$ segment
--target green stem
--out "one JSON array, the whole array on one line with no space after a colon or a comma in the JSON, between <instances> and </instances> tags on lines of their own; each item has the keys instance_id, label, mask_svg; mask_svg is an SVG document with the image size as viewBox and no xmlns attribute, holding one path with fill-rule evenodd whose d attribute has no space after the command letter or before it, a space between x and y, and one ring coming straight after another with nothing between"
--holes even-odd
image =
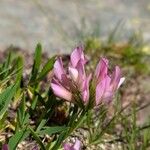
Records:
<instances>
[{"instance_id":1,"label":"green stem","mask_svg":"<svg viewBox=\"0 0 150 150\"><path fill-rule=\"evenodd\" d=\"M79 127L82 123L86 114L86 111L83 111L80 115L80 117L77 122L73 124L73 128L69 128L69 131L67 137L73 132L74 132L75 129Z\"/></svg>"},{"instance_id":2,"label":"green stem","mask_svg":"<svg viewBox=\"0 0 150 150\"><path fill-rule=\"evenodd\" d=\"M52 150L58 150L58 149L63 141L72 133L76 130L75 129L79 127L83 122L84 118L86 114L86 111L83 110L80 115L80 116L77 121L76 123L75 121L71 123L71 125L68 130L67 130L61 134L60 135L58 138L57 142L56 143L53 147ZM76 119L77 118L73 119L76 120Z\"/></svg>"}]
</instances>

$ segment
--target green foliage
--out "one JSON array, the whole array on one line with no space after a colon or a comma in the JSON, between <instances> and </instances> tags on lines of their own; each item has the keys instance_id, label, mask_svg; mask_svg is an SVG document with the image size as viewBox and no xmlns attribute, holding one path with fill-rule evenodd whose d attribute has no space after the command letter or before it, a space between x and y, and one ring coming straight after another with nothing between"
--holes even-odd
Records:
<instances>
[{"instance_id":1,"label":"green foliage","mask_svg":"<svg viewBox=\"0 0 150 150\"><path fill-rule=\"evenodd\" d=\"M8 143L9 147L10 150L15 150L18 144L22 141L28 136L29 136L29 131L25 128L23 128L23 129L15 133L10 139Z\"/></svg>"},{"instance_id":2,"label":"green foliage","mask_svg":"<svg viewBox=\"0 0 150 150\"><path fill-rule=\"evenodd\" d=\"M37 81L39 81L43 79L44 79L44 78L49 72L50 71L52 70L55 59L55 55L54 57L50 58L47 62L43 67L40 73L39 73Z\"/></svg>"},{"instance_id":3,"label":"green foliage","mask_svg":"<svg viewBox=\"0 0 150 150\"><path fill-rule=\"evenodd\" d=\"M37 133L40 135L48 134L50 136L53 134L59 133L67 129L67 127L59 126L58 127L56 126L54 127L47 127L41 128L43 129L37 132L36 130L36 134Z\"/></svg>"},{"instance_id":4,"label":"green foliage","mask_svg":"<svg viewBox=\"0 0 150 150\"><path fill-rule=\"evenodd\" d=\"M140 127L137 124L137 119L136 117L138 108L134 105L129 104L126 108L122 108L119 97L112 106L114 110L109 114L109 108L102 105L94 109L82 107L82 109L74 104L69 104L56 98L53 93L50 87L50 83L47 78L50 71L52 71L56 56L48 58L43 65L42 46L38 44L35 51L32 69L28 77L29 81L24 81L23 72L24 64L24 60L22 56L17 54L13 55L13 52L8 54L6 61L0 65L0 133L7 132L12 136L6 138L6 142L3 139L2 143L8 143L10 150L14 150L17 149L18 144L25 140L35 140L41 149L46 150L57 150L62 147L62 143L68 138L72 136L80 128L86 130L87 140L87 146L96 145L97 148L101 144L106 144L111 143L115 144L120 143L122 148L134 150L135 149L145 149L150 146L150 142L149 131L150 133L149 123ZM133 40L118 48L114 43L112 34L106 44L106 43L101 42L96 38L90 38L86 40L85 46L88 53L91 57L93 62L96 63L99 53L111 57L123 66L133 66L137 73L138 67L144 68L142 63L145 56L141 49L140 45ZM117 127L118 125L122 127L119 133ZM131 111L125 112L130 107ZM10 115L11 113L16 115ZM138 143L143 143L139 145Z\"/></svg>"},{"instance_id":5,"label":"green foliage","mask_svg":"<svg viewBox=\"0 0 150 150\"><path fill-rule=\"evenodd\" d=\"M40 69L41 62L42 52L42 48L41 44L37 44L37 46L35 52L34 59L34 63L32 68L31 79L30 77L30 82L34 81L36 79Z\"/></svg>"},{"instance_id":6,"label":"green foliage","mask_svg":"<svg viewBox=\"0 0 150 150\"><path fill-rule=\"evenodd\" d=\"M2 118L5 113L6 112L11 101L14 96L16 91L18 87L18 81L17 83L11 86L10 86L0 94L0 118Z\"/></svg>"}]
</instances>

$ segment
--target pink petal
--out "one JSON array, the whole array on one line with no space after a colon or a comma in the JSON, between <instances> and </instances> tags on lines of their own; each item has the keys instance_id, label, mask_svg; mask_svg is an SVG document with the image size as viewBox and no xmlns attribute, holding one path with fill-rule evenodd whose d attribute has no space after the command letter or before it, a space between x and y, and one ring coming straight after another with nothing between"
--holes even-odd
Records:
<instances>
[{"instance_id":1,"label":"pink petal","mask_svg":"<svg viewBox=\"0 0 150 150\"><path fill-rule=\"evenodd\" d=\"M117 88L119 88L125 80L125 77L122 77L120 80Z\"/></svg>"},{"instance_id":2,"label":"pink petal","mask_svg":"<svg viewBox=\"0 0 150 150\"><path fill-rule=\"evenodd\" d=\"M100 81L96 87L96 105L99 105L102 100L103 95L105 91L106 79L102 79L104 80Z\"/></svg>"},{"instance_id":3,"label":"pink petal","mask_svg":"<svg viewBox=\"0 0 150 150\"><path fill-rule=\"evenodd\" d=\"M75 144L71 146L71 145L67 143L63 144L63 146L64 150L81 150L81 142L78 140L76 140Z\"/></svg>"},{"instance_id":4,"label":"pink petal","mask_svg":"<svg viewBox=\"0 0 150 150\"><path fill-rule=\"evenodd\" d=\"M9 144L5 144L2 146L2 150L9 150L8 145Z\"/></svg>"},{"instance_id":5,"label":"pink petal","mask_svg":"<svg viewBox=\"0 0 150 150\"><path fill-rule=\"evenodd\" d=\"M107 75L106 74L105 81L106 79L105 87L105 91L109 90L110 88L111 78Z\"/></svg>"},{"instance_id":6,"label":"pink petal","mask_svg":"<svg viewBox=\"0 0 150 150\"><path fill-rule=\"evenodd\" d=\"M69 70L68 68L70 76L73 81L76 82L78 81L78 70L74 68L70 67L69 66Z\"/></svg>"},{"instance_id":7,"label":"pink petal","mask_svg":"<svg viewBox=\"0 0 150 150\"><path fill-rule=\"evenodd\" d=\"M76 69L78 70L79 74L83 76L84 74L85 76L85 70L84 65L82 60L80 60L77 64Z\"/></svg>"},{"instance_id":8,"label":"pink petal","mask_svg":"<svg viewBox=\"0 0 150 150\"><path fill-rule=\"evenodd\" d=\"M86 77L84 65L81 60L80 60L77 65L76 68L78 71L78 85L81 90L83 83L83 81L84 81Z\"/></svg>"},{"instance_id":9,"label":"pink petal","mask_svg":"<svg viewBox=\"0 0 150 150\"><path fill-rule=\"evenodd\" d=\"M73 149L71 145L70 147L70 144L65 143L63 146L64 150L74 150L74 147Z\"/></svg>"},{"instance_id":10,"label":"pink petal","mask_svg":"<svg viewBox=\"0 0 150 150\"><path fill-rule=\"evenodd\" d=\"M86 89L84 92L83 90L82 97L84 102L87 103L87 102L89 95L88 91Z\"/></svg>"},{"instance_id":11,"label":"pink petal","mask_svg":"<svg viewBox=\"0 0 150 150\"><path fill-rule=\"evenodd\" d=\"M85 65L86 59L83 52L83 47L81 46L79 47L77 47L72 53L70 57L71 65L74 67L76 67L79 61L79 60L83 60Z\"/></svg>"},{"instance_id":12,"label":"pink petal","mask_svg":"<svg viewBox=\"0 0 150 150\"><path fill-rule=\"evenodd\" d=\"M113 96L113 93L110 87L111 79L108 75L107 75L105 79L106 83L105 81L105 90L103 94L103 98L102 96L103 101L107 103L111 101Z\"/></svg>"},{"instance_id":13,"label":"pink petal","mask_svg":"<svg viewBox=\"0 0 150 150\"><path fill-rule=\"evenodd\" d=\"M74 149L75 150L80 150L81 148L81 142L78 140L77 139L73 147Z\"/></svg>"},{"instance_id":14,"label":"pink petal","mask_svg":"<svg viewBox=\"0 0 150 150\"><path fill-rule=\"evenodd\" d=\"M107 75L108 67L108 60L104 58L102 58L99 62L96 68L95 75L98 81L103 80L106 75Z\"/></svg>"},{"instance_id":15,"label":"pink petal","mask_svg":"<svg viewBox=\"0 0 150 150\"><path fill-rule=\"evenodd\" d=\"M92 75L91 73L85 80L83 83L82 96L84 102L87 103L89 99L89 85Z\"/></svg>"},{"instance_id":16,"label":"pink petal","mask_svg":"<svg viewBox=\"0 0 150 150\"><path fill-rule=\"evenodd\" d=\"M121 77L121 71L119 67L117 66L116 65L115 70L112 75L111 80L112 78L111 83L111 87L114 92L117 88L119 84Z\"/></svg>"},{"instance_id":17,"label":"pink petal","mask_svg":"<svg viewBox=\"0 0 150 150\"><path fill-rule=\"evenodd\" d=\"M54 73L56 77L60 80L61 80L63 74L65 74L65 71L63 67L62 59L60 58L58 58L55 63L54 66Z\"/></svg>"},{"instance_id":18,"label":"pink petal","mask_svg":"<svg viewBox=\"0 0 150 150\"><path fill-rule=\"evenodd\" d=\"M103 96L103 102L106 103L110 103L112 101L113 97L113 95L114 93L110 91L106 91Z\"/></svg>"},{"instance_id":19,"label":"pink petal","mask_svg":"<svg viewBox=\"0 0 150 150\"><path fill-rule=\"evenodd\" d=\"M60 85L53 83L51 83L51 87L55 95L68 101L71 101L72 100L72 96L71 92L70 92Z\"/></svg>"}]
</instances>

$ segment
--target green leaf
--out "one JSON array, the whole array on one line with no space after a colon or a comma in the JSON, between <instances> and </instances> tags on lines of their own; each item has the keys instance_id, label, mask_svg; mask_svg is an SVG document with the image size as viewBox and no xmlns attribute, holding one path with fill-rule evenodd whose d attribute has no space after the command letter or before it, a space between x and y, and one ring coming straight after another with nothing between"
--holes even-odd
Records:
<instances>
[{"instance_id":1,"label":"green leaf","mask_svg":"<svg viewBox=\"0 0 150 150\"><path fill-rule=\"evenodd\" d=\"M55 56L51 58L50 58L44 66L39 75L37 81L38 79L38 81L43 79L47 74L49 71L53 69L53 65L55 61Z\"/></svg>"},{"instance_id":2,"label":"green leaf","mask_svg":"<svg viewBox=\"0 0 150 150\"><path fill-rule=\"evenodd\" d=\"M11 57L12 55L10 51L6 61L3 65L3 68L4 70L9 69L10 64L11 60ZM7 71L4 76L5 78L7 76L8 72L9 71Z\"/></svg>"},{"instance_id":3,"label":"green leaf","mask_svg":"<svg viewBox=\"0 0 150 150\"><path fill-rule=\"evenodd\" d=\"M6 112L9 105L11 101L15 94L18 87L18 82L14 85L12 85L7 88L6 89L6 90L1 93L0 96L0 120L5 112Z\"/></svg>"},{"instance_id":4,"label":"green leaf","mask_svg":"<svg viewBox=\"0 0 150 150\"><path fill-rule=\"evenodd\" d=\"M18 57L17 60L17 71L18 69L17 77L17 81L20 81L22 77L23 71L23 61L22 57Z\"/></svg>"},{"instance_id":5,"label":"green leaf","mask_svg":"<svg viewBox=\"0 0 150 150\"><path fill-rule=\"evenodd\" d=\"M29 127L29 131L30 130L33 137L37 142L40 146L41 150L46 150L46 149L40 138L38 136L36 132L35 133L33 129Z\"/></svg>"},{"instance_id":6,"label":"green leaf","mask_svg":"<svg viewBox=\"0 0 150 150\"><path fill-rule=\"evenodd\" d=\"M2 133L2 130L5 130L6 124L7 126L6 122L7 116L7 111L2 117L0 120L0 128Z\"/></svg>"},{"instance_id":7,"label":"green leaf","mask_svg":"<svg viewBox=\"0 0 150 150\"><path fill-rule=\"evenodd\" d=\"M58 126L54 127L44 127L42 130L38 131L38 134L42 135L47 134L50 136L53 134L62 132L63 131L69 129L67 127L63 126Z\"/></svg>"},{"instance_id":8,"label":"green leaf","mask_svg":"<svg viewBox=\"0 0 150 150\"><path fill-rule=\"evenodd\" d=\"M25 104L26 106L25 100L25 96L23 96L23 97L18 110L17 112L17 116L18 124L21 128L28 123L30 115L29 116L28 112L25 111L25 106L26 108Z\"/></svg>"},{"instance_id":9,"label":"green leaf","mask_svg":"<svg viewBox=\"0 0 150 150\"><path fill-rule=\"evenodd\" d=\"M25 129L23 129L20 131L15 133L10 139L8 144L10 149L11 150L16 150L17 145L27 137L29 136L29 131Z\"/></svg>"},{"instance_id":10,"label":"green leaf","mask_svg":"<svg viewBox=\"0 0 150 150\"><path fill-rule=\"evenodd\" d=\"M65 138L66 134L66 132L62 132L58 138L55 144L54 145L51 149L52 150L58 150L62 142Z\"/></svg>"},{"instance_id":11,"label":"green leaf","mask_svg":"<svg viewBox=\"0 0 150 150\"><path fill-rule=\"evenodd\" d=\"M38 43L36 47L34 58L34 62L33 66L32 71L30 82L35 80L40 69L41 60L42 54L42 47L40 43Z\"/></svg>"},{"instance_id":12,"label":"green leaf","mask_svg":"<svg viewBox=\"0 0 150 150\"><path fill-rule=\"evenodd\" d=\"M31 106L31 109L34 110L36 109L36 107L38 100L38 96L35 96L33 99Z\"/></svg>"},{"instance_id":13,"label":"green leaf","mask_svg":"<svg viewBox=\"0 0 150 150\"><path fill-rule=\"evenodd\" d=\"M7 76L5 78L2 77L2 78L0 76L1 80L0 80L0 84L2 86L2 85L5 85L8 81L10 81L11 78L13 78L14 76L17 76L17 73L19 73L22 68L18 68L17 69L15 68L12 71L10 70L10 72L9 73L7 73ZM11 69L12 69L12 68ZM3 74L2 74L3 75Z\"/></svg>"},{"instance_id":14,"label":"green leaf","mask_svg":"<svg viewBox=\"0 0 150 150\"><path fill-rule=\"evenodd\" d=\"M36 133L38 133L43 127L46 123L48 121L45 119L43 119L38 126L36 130Z\"/></svg>"},{"instance_id":15,"label":"green leaf","mask_svg":"<svg viewBox=\"0 0 150 150\"><path fill-rule=\"evenodd\" d=\"M0 73L0 75L1 75L9 71L10 71L11 68L5 68L7 69L3 69Z\"/></svg>"}]
</instances>

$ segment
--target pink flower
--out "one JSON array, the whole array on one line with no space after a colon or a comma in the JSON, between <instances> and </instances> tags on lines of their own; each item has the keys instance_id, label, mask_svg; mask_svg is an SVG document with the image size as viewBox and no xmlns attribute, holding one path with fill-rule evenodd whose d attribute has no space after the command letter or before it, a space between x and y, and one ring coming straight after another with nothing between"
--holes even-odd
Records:
<instances>
[{"instance_id":1,"label":"pink flower","mask_svg":"<svg viewBox=\"0 0 150 150\"><path fill-rule=\"evenodd\" d=\"M107 103L111 102L114 94L124 81L126 79L121 77L121 71L120 69L117 65L111 76L108 72L108 65L109 61L105 58L102 58L99 62L96 68L95 73L95 77L93 81L93 82L97 84L92 84L92 91L89 91L89 88L92 77L92 74L86 75L85 69L85 65L87 61L87 60L83 52L83 48L80 46L75 49L72 53L70 57L70 61L68 66L67 69L64 69L61 57L57 59L54 65L54 76L51 83L51 87L55 95L70 102L73 102L81 100L84 105L87 105L89 101L90 96L92 99L91 102L95 101L94 105L98 105L102 103L102 102ZM90 94L93 95L95 94L95 99L94 100L92 95L91 97ZM95 93L94 92L93 94L93 89L95 89Z\"/></svg>"},{"instance_id":2,"label":"pink flower","mask_svg":"<svg viewBox=\"0 0 150 150\"><path fill-rule=\"evenodd\" d=\"M87 76L86 75L84 66L87 60L86 59L84 55L82 47L77 47L72 53L70 57L70 62L68 67L66 71L63 66L62 59L60 58L57 59L54 65L54 76L51 83L51 87L55 95L68 101L69 101L73 102L75 97L73 94L73 93L77 93L79 92L82 99L85 104L87 104L89 97L89 83L91 79L91 75Z\"/></svg>"},{"instance_id":3,"label":"pink flower","mask_svg":"<svg viewBox=\"0 0 150 150\"><path fill-rule=\"evenodd\" d=\"M95 75L97 80L98 83L99 81L104 79L108 72L108 65L109 61L105 58L102 58L99 62L97 66L95 71Z\"/></svg>"},{"instance_id":4,"label":"pink flower","mask_svg":"<svg viewBox=\"0 0 150 150\"><path fill-rule=\"evenodd\" d=\"M70 57L70 61L71 67L72 65L75 69L78 65L79 61L83 63L81 64L86 64L87 60L83 52L83 47L81 46L79 47L78 47L75 49L74 50L71 55Z\"/></svg>"},{"instance_id":5,"label":"pink flower","mask_svg":"<svg viewBox=\"0 0 150 150\"><path fill-rule=\"evenodd\" d=\"M64 150L81 150L81 142L78 140L77 139L74 145L69 145L71 144L65 143L63 146Z\"/></svg>"},{"instance_id":6,"label":"pink flower","mask_svg":"<svg viewBox=\"0 0 150 150\"><path fill-rule=\"evenodd\" d=\"M72 94L70 90L69 91L70 82L69 78L68 78L66 73L63 67L62 60L61 58L58 58L55 63L54 66L54 78L53 78L51 83L51 87L53 90L54 94L61 98L62 98L68 101L71 101L72 97Z\"/></svg>"},{"instance_id":7,"label":"pink flower","mask_svg":"<svg viewBox=\"0 0 150 150\"><path fill-rule=\"evenodd\" d=\"M2 146L2 150L9 150L8 145L9 144L5 144Z\"/></svg>"},{"instance_id":8,"label":"pink flower","mask_svg":"<svg viewBox=\"0 0 150 150\"><path fill-rule=\"evenodd\" d=\"M109 75L108 72L108 60L104 58L102 58L99 62L96 68L95 74L96 78L96 105L99 105L102 101L107 103L111 102L112 99L114 94L116 91L121 85L124 82L125 78L123 77L121 77L121 71L119 67L117 66L116 66L114 71L113 71L112 75Z\"/></svg>"},{"instance_id":9,"label":"pink flower","mask_svg":"<svg viewBox=\"0 0 150 150\"><path fill-rule=\"evenodd\" d=\"M80 91L81 91L82 99L85 104L87 104L89 99L89 85L92 75L86 76L85 69L84 65L86 64L87 60L83 52L83 47L77 47L72 53L70 57L70 69L71 67L73 71L74 70L74 75L76 75L76 82ZM73 74L73 72L71 73L69 74Z\"/></svg>"}]
</instances>

